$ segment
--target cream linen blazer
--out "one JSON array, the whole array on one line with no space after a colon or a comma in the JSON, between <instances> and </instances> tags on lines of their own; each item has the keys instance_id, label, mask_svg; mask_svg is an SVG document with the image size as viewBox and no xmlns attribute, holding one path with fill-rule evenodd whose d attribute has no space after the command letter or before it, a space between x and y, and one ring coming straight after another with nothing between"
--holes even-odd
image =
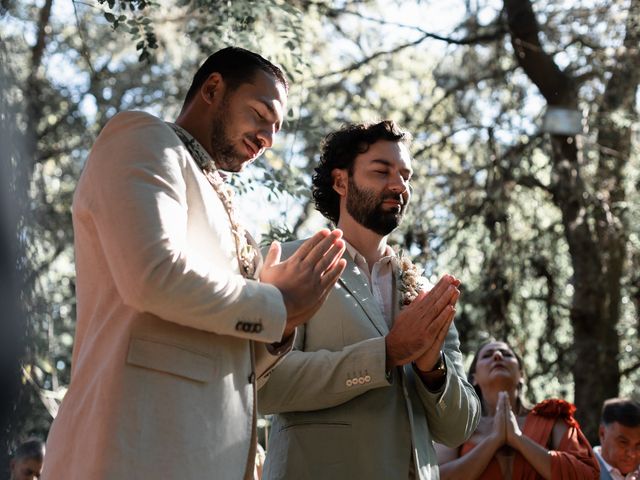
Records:
<instances>
[{"instance_id":1,"label":"cream linen blazer","mask_svg":"<svg viewBox=\"0 0 640 480\"><path fill-rule=\"evenodd\" d=\"M447 375L444 387L439 392L429 392L410 366L394 369L389 379L385 371L386 358L384 337L389 329L368 285L368 281L347 254L347 267L322 307L306 325L298 328L294 349L272 372L258 393L260 413L273 414L263 480L358 480L406 480L412 478L423 480L439 479L439 473L433 440L453 447L462 443L474 432L480 417L480 403L472 387L465 379L457 331L453 324L447 335L444 347ZM301 243L295 242L284 246L283 252L290 255ZM397 315L398 303L397 297L394 301Z\"/></svg>"},{"instance_id":2,"label":"cream linen blazer","mask_svg":"<svg viewBox=\"0 0 640 480\"><path fill-rule=\"evenodd\" d=\"M211 479L242 479L248 466L254 464L252 442L255 426L255 384L280 358L267 352L264 343L255 343L258 367L253 360L254 342L278 342L285 326L286 312L280 292L274 287L241 277L227 215L218 197L174 131L159 119L142 112L127 112L116 115L104 128L92 149L74 195L73 208L77 279L77 321L70 386L48 438L43 478L49 480L156 479L160 480Z\"/></svg>"}]
</instances>

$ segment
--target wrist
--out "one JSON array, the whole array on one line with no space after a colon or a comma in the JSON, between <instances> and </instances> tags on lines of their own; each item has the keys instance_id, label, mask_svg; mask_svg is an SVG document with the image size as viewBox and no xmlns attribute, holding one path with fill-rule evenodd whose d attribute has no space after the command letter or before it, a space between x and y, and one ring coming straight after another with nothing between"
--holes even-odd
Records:
<instances>
[{"instance_id":1,"label":"wrist","mask_svg":"<svg viewBox=\"0 0 640 480\"><path fill-rule=\"evenodd\" d=\"M425 364L421 359L417 359L413 364L415 369L422 375L436 375L441 376L446 375L446 363L444 359L444 355L441 350L435 362L428 362Z\"/></svg>"},{"instance_id":2,"label":"wrist","mask_svg":"<svg viewBox=\"0 0 640 480\"><path fill-rule=\"evenodd\" d=\"M443 387L446 380L447 370L443 354L441 351L438 361L427 371L421 369L417 361L413 363L413 367L425 386L432 391L436 391Z\"/></svg>"},{"instance_id":3,"label":"wrist","mask_svg":"<svg viewBox=\"0 0 640 480\"><path fill-rule=\"evenodd\" d=\"M490 445L493 450L497 450L501 447L506 443L505 438L501 435L494 433L495 434L488 435L486 438L487 443Z\"/></svg>"},{"instance_id":4,"label":"wrist","mask_svg":"<svg viewBox=\"0 0 640 480\"><path fill-rule=\"evenodd\" d=\"M505 444L506 443L511 447L519 451L523 440L523 436L521 432L512 432L507 434L506 440Z\"/></svg>"}]
</instances>

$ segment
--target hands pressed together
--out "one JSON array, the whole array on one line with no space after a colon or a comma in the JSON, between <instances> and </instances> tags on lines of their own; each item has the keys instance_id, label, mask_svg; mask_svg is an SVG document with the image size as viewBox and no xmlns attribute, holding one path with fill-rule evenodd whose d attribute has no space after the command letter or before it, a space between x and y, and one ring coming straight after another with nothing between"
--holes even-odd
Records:
<instances>
[{"instance_id":1,"label":"hands pressed together","mask_svg":"<svg viewBox=\"0 0 640 480\"><path fill-rule=\"evenodd\" d=\"M517 418L511 408L509 397L506 391L500 391L498 394L498 400L496 404L496 409L493 421L492 431L489 437L496 449L506 445L511 447L517 449L522 433L518 424Z\"/></svg>"},{"instance_id":2,"label":"hands pressed together","mask_svg":"<svg viewBox=\"0 0 640 480\"><path fill-rule=\"evenodd\" d=\"M413 362L418 369L424 372L432 370L438 362L444 341L455 314L455 305L460 294L458 287L461 281L446 273L430 291L420 293L411 304L404 308L396 318L392 327L385 339L388 369Z\"/></svg>"},{"instance_id":3,"label":"hands pressed together","mask_svg":"<svg viewBox=\"0 0 640 480\"><path fill-rule=\"evenodd\" d=\"M280 261L281 249L279 242L273 242L264 260L264 264L260 276L260 281L276 286L282 294L287 312L287 321L284 332L283 339L287 338L294 332L296 327L308 321L322 305L335 283L343 272L347 261L341 258L345 250L345 243L342 237L342 231L337 229L332 231L324 228L302 244L300 248L290 257L284 261Z\"/></svg>"}]
</instances>

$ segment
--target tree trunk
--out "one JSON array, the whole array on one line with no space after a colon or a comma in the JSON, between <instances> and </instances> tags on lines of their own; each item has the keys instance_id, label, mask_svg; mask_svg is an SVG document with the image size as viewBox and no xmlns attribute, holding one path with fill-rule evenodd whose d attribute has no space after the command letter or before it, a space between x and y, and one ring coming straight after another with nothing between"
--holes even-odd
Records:
<instances>
[{"instance_id":1,"label":"tree trunk","mask_svg":"<svg viewBox=\"0 0 640 480\"><path fill-rule=\"evenodd\" d=\"M620 313L621 281L624 272L627 238L627 229L622 205L624 200L623 169L629 158L631 141L630 122L614 122L612 113L634 116L634 97L638 84L638 23L639 0L632 0L629 13L625 46L605 90L597 124L600 149L597 192L594 197L585 186L582 177L575 138L555 135L551 136L553 175L551 189L555 203L560 210L571 257L574 293L570 313L575 341L575 356L572 368L578 417L589 440L596 443L600 409L604 400L617 395L620 377L618 361L619 343L616 328ZM539 29L530 0L505 0L504 4L517 61L550 105L577 108L578 96L574 80L555 65L551 56L545 53L538 37Z\"/></svg>"}]
</instances>

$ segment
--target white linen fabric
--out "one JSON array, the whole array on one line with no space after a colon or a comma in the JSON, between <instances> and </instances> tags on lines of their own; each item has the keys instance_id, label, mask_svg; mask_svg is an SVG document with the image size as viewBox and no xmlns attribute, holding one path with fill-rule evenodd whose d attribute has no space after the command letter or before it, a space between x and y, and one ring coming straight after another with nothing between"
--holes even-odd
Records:
<instances>
[{"instance_id":1,"label":"white linen fabric","mask_svg":"<svg viewBox=\"0 0 640 480\"><path fill-rule=\"evenodd\" d=\"M91 151L74 196L73 209L77 278L77 322L70 387L49 433L43 480L161 479L250 478L254 461L256 383L276 364L282 351L272 355L262 343L255 343L280 341L286 321L286 311L281 294L275 287L241 277L228 217L218 196L173 130L160 119L142 112L124 112L114 117L103 129Z\"/></svg>"}]
</instances>

